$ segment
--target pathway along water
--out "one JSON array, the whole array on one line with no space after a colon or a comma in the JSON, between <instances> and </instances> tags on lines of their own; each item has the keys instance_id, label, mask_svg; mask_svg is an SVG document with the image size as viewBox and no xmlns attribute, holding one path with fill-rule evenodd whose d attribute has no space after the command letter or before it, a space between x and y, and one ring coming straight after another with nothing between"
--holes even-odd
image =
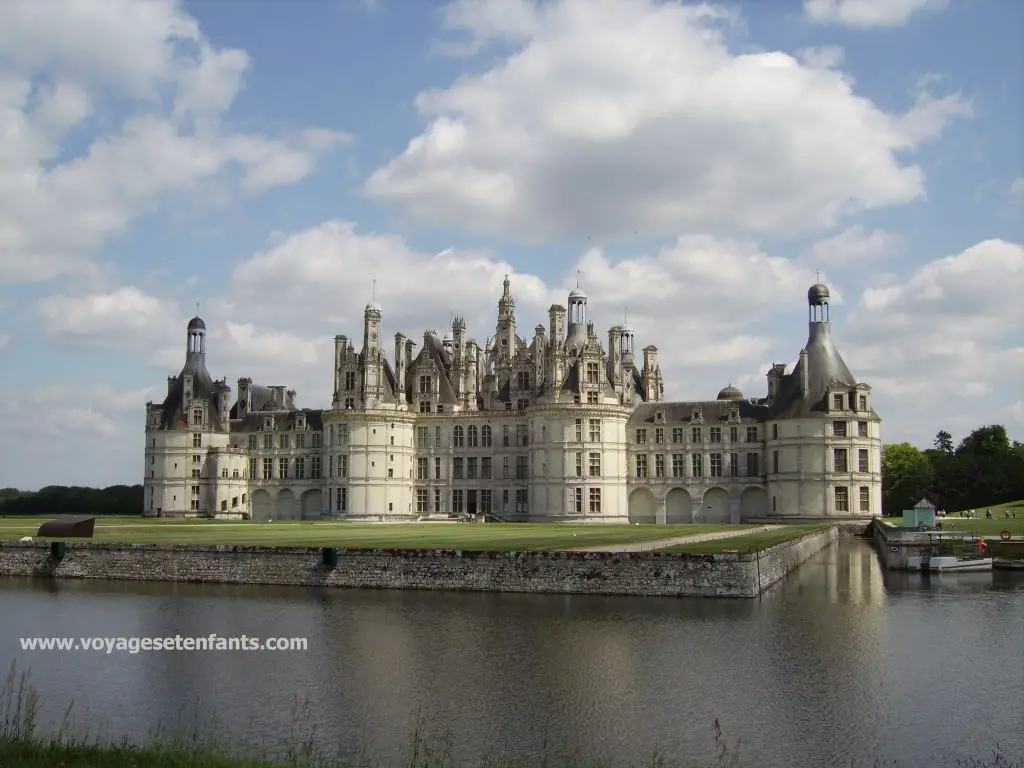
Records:
<instances>
[{"instance_id":1,"label":"pathway along water","mask_svg":"<svg viewBox=\"0 0 1024 768\"><path fill-rule=\"evenodd\" d=\"M757 601L340 590L9 579L0 581L0 660L27 668L44 698L44 715L55 718L72 698L81 724L143 740L158 723L184 722L191 729L197 699L200 719L213 719L236 739L281 748L293 726L295 697L306 701L321 745L357 744L384 759L397 757L413 732L418 715L453 735L459 756L474 756L489 748L525 754L574 748L613 764L644 760L655 748L672 757L706 757L712 753L712 723L718 718L728 740L741 739L745 766L871 765L876 758L913 766L942 764L942 758L988 757L996 742L1015 757L1024 757L1024 634L1024 574L1010 572L933 577L880 570L874 551L864 541L843 540L816 556ZM21 652L19 636L203 636L306 636L307 652L106 654Z\"/></svg>"}]
</instances>

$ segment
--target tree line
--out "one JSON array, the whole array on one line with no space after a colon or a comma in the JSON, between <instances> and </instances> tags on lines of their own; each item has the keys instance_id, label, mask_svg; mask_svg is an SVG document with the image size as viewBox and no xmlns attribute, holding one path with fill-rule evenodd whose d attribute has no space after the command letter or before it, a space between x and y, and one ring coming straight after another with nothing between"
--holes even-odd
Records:
<instances>
[{"instance_id":1,"label":"tree line","mask_svg":"<svg viewBox=\"0 0 1024 768\"><path fill-rule=\"evenodd\" d=\"M103 489L71 486L49 486L36 491L23 491L12 488L0 488L0 516L49 516L61 514L69 514L91 516L111 516L141 515L143 510L143 485L114 485Z\"/></svg>"},{"instance_id":2,"label":"tree line","mask_svg":"<svg viewBox=\"0 0 1024 768\"><path fill-rule=\"evenodd\" d=\"M977 428L955 445L951 434L944 430L938 432L931 448L922 450L907 442L884 445L882 460L883 510L885 515L899 515L922 498L927 498L939 508L951 511L981 508L1024 499L1024 443L1010 440L1004 425L990 425Z\"/></svg>"}]
</instances>

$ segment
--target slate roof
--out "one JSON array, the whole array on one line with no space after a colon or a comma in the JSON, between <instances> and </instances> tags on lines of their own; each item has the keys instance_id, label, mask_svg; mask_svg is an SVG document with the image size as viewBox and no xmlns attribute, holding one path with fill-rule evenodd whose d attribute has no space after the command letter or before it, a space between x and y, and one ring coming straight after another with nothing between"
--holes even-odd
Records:
<instances>
[{"instance_id":1,"label":"slate roof","mask_svg":"<svg viewBox=\"0 0 1024 768\"><path fill-rule=\"evenodd\" d=\"M826 400L828 388L835 385L852 387L856 386L857 382L836 348L831 336L831 324L827 322L811 322L809 326L809 337L805 347L807 351L806 364L808 375L808 391L803 393L802 382L804 359L799 360L792 372L783 377L773 404L771 418L793 418L827 410Z\"/></svg>"},{"instance_id":2,"label":"slate roof","mask_svg":"<svg viewBox=\"0 0 1024 768\"><path fill-rule=\"evenodd\" d=\"M206 368L205 355L201 352L188 352L183 369L171 386L161 407L162 421L167 428L174 428L186 421L184 387L184 374L192 374L193 378L192 396L194 400L206 400L215 412L220 408L220 397L227 396L226 392L222 394L216 390L211 376Z\"/></svg>"},{"instance_id":3,"label":"slate roof","mask_svg":"<svg viewBox=\"0 0 1024 768\"><path fill-rule=\"evenodd\" d=\"M275 420L275 428L279 430L295 429L300 415L305 415L307 427L312 431L323 431L323 409L293 409L287 411L275 413L266 412L262 413L250 413L242 419L233 418L231 422L231 431L246 432L258 431L262 428L265 418L272 416Z\"/></svg>"},{"instance_id":4,"label":"slate roof","mask_svg":"<svg viewBox=\"0 0 1024 768\"><path fill-rule=\"evenodd\" d=\"M668 424L691 423L693 419L693 411L698 408L701 410L702 419L701 424L714 424L727 422L731 409L738 408L740 417L749 420L765 420L769 414L768 409L763 400L755 401L748 400L734 401L724 401L714 400L709 401L675 402L660 402L642 403L637 406L630 418L629 423L634 424L654 423L656 414L660 412L664 414L664 422Z\"/></svg>"}]
</instances>

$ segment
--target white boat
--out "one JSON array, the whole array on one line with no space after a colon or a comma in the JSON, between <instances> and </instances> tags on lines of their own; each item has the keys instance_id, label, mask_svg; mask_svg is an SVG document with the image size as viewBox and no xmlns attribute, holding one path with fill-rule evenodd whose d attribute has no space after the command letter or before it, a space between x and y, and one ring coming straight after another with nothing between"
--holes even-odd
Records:
<instances>
[{"instance_id":1,"label":"white boat","mask_svg":"<svg viewBox=\"0 0 1024 768\"><path fill-rule=\"evenodd\" d=\"M908 556L907 567L908 570L917 571L925 571L929 570L930 555Z\"/></svg>"},{"instance_id":2,"label":"white boat","mask_svg":"<svg viewBox=\"0 0 1024 768\"><path fill-rule=\"evenodd\" d=\"M986 557L932 556L927 566L930 571L945 572L974 572L991 571L993 567L993 558Z\"/></svg>"}]
</instances>

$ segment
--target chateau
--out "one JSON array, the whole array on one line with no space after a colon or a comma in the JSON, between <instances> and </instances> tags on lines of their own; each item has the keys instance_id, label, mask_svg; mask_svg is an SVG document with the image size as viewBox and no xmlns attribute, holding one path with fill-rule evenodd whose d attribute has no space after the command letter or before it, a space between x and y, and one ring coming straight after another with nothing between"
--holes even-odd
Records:
<instances>
[{"instance_id":1,"label":"chateau","mask_svg":"<svg viewBox=\"0 0 1024 768\"><path fill-rule=\"evenodd\" d=\"M633 330L624 325L609 329L606 348L587 319L587 296L578 287L568 295L568 307L550 306L547 327L537 324L530 339L519 333L510 282L506 275L493 337L480 347L457 316L443 338L427 330L419 343L397 332L391 359L385 351L382 307L373 301L365 307L361 348L343 334L335 337L332 404L329 409L298 408L295 390L238 379L235 403L226 380L213 380L206 366L206 324L197 316L188 323L185 367L169 379L165 401L147 404L144 491L145 515L266 519L329 519L391 521L483 515L507 521L549 521L667 523L739 522L755 519L871 516L881 512L880 419L872 408L870 387L854 378L831 339L828 287L818 283L808 290L809 336L792 371L777 363L767 372L767 397L749 398L729 385L708 401L666 403L658 349L647 345L637 357Z\"/></svg>"}]
</instances>

